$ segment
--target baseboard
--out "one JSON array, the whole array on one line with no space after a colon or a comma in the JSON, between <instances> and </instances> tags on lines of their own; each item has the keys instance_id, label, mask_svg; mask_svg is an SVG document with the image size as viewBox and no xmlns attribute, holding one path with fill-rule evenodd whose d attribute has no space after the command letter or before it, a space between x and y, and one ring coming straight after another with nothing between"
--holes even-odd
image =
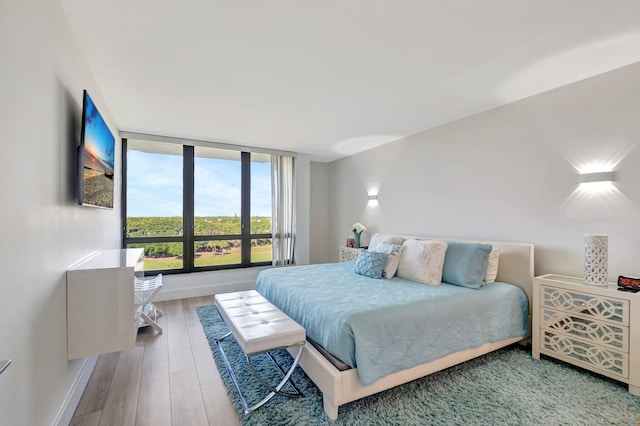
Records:
<instances>
[{"instance_id":1,"label":"baseboard","mask_svg":"<svg viewBox=\"0 0 640 426\"><path fill-rule=\"evenodd\" d=\"M246 290L255 289L255 280L231 283L219 284L213 284L204 286L173 289L161 289L153 300L154 301L163 301L205 296L210 296L215 294L222 293Z\"/></svg>"},{"instance_id":2,"label":"baseboard","mask_svg":"<svg viewBox=\"0 0 640 426\"><path fill-rule=\"evenodd\" d=\"M54 421L52 424L58 426L67 426L70 424L71 420L81 398L97 362L99 356L94 356L86 358L79 375L74 382L72 387Z\"/></svg>"}]
</instances>

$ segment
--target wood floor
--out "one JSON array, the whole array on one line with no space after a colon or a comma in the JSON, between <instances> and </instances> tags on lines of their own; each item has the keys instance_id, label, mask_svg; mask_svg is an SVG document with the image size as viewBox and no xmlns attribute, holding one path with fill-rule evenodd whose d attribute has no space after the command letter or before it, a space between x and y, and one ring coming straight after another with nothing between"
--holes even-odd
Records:
<instances>
[{"instance_id":1,"label":"wood floor","mask_svg":"<svg viewBox=\"0 0 640 426\"><path fill-rule=\"evenodd\" d=\"M197 306L214 304L211 296L154 303L165 313L158 321L163 330L161 335L148 326L139 330L135 348L128 351L101 355L70 424L74 426L155 425L184 425L193 426L208 425L225 426L239 425L239 421L219 375L196 311Z\"/></svg>"}]
</instances>

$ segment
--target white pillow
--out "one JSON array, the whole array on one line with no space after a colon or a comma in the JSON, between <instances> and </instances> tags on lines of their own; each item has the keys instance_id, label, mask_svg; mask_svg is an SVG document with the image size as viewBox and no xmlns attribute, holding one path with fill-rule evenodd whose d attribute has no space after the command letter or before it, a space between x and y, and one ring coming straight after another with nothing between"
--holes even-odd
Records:
<instances>
[{"instance_id":1,"label":"white pillow","mask_svg":"<svg viewBox=\"0 0 640 426\"><path fill-rule=\"evenodd\" d=\"M488 258L488 262L486 275L485 284L489 284L495 282L497 275L499 260L499 256L500 252L499 249L494 247L491 251Z\"/></svg>"},{"instance_id":2,"label":"white pillow","mask_svg":"<svg viewBox=\"0 0 640 426\"><path fill-rule=\"evenodd\" d=\"M418 282L433 285L440 285L442 280L442 273L447 246L447 242L436 240L407 240L403 243L403 247L397 272L399 277Z\"/></svg>"},{"instance_id":3,"label":"white pillow","mask_svg":"<svg viewBox=\"0 0 640 426\"><path fill-rule=\"evenodd\" d=\"M375 233L371 238L368 248L368 251L378 251L377 248L380 243L386 243L393 244L402 245L402 237L396 235L377 233Z\"/></svg>"},{"instance_id":4,"label":"white pillow","mask_svg":"<svg viewBox=\"0 0 640 426\"><path fill-rule=\"evenodd\" d=\"M402 252L402 246L398 244L381 243L377 245L377 250L375 251L388 254L385 266L382 273L383 278L391 279L396 273L400 260Z\"/></svg>"}]
</instances>

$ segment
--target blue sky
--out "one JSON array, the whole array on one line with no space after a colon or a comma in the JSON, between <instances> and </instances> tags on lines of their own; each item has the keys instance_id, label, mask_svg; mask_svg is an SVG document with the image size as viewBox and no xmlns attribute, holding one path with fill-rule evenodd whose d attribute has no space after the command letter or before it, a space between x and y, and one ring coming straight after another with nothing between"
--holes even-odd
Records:
<instances>
[{"instance_id":1,"label":"blue sky","mask_svg":"<svg viewBox=\"0 0 640 426\"><path fill-rule=\"evenodd\" d=\"M127 158L127 215L131 217L155 217L182 216L182 156L146 153L138 151L129 151ZM206 158L196 158L195 169L195 216L229 216L240 215L240 161L223 160ZM271 190L270 163L261 163L253 162L252 167L252 216L271 216Z\"/></svg>"}]
</instances>

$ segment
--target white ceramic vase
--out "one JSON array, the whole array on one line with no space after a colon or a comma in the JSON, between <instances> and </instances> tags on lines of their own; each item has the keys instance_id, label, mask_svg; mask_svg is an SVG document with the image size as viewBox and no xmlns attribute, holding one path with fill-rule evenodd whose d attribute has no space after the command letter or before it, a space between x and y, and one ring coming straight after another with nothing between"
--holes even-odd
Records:
<instances>
[{"instance_id":1,"label":"white ceramic vase","mask_svg":"<svg viewBox=\"0 0 640 426\"><path fill-rule=\"evenodd\" d=\"M585 284L597 286L606 286L608 283L608 236L600 234L584 234L584 280Z\"/></svg>"}]
</instances>

